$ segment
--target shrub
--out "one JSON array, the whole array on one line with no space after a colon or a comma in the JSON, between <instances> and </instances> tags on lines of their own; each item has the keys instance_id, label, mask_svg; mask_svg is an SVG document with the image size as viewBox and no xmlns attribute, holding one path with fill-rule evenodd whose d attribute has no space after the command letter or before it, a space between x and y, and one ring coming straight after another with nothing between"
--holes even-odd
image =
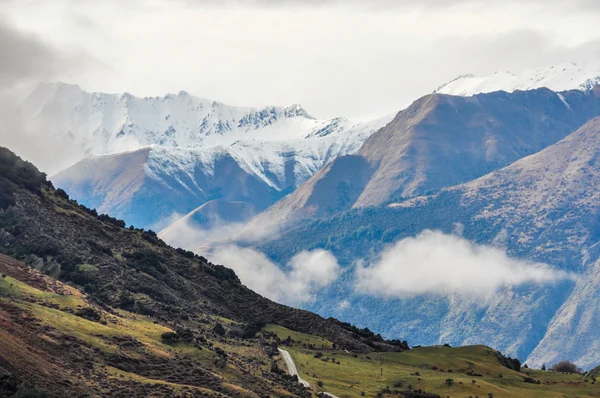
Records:
<instances>
[{"instance_id":1,"label":"shrub","mask_svg":"<svg viewBox=\"0 0 600 398\"><path fill-rule=\"evenodd\" d=\"M172 344L178 341L179 341L179 335L175 332L166 332L161 335L161 339L164 343L168 344Z\"/></svg>"},{"instance_id":2,"label":"shrub","mask_svg":"<svg viewBox=\"0 0 600 398\"><path fill-rule=\"evenodd\" d=\"M583 370L573 363L565 360L566 361L561 361L553 365L551 369L555 371L556 372L566 373L579 374L583 373Z\"/></svg>"},{"instance_id":3,"label":"shrub","mask_svg":"<svg viewBox=\"0 0 600 398\"><path fill-rule=\"evenodd\" d=\"M507 357L498 352L497 355L502 365L508 368L516 371L519 372L521 368L521 363L519 359L515 358Z\"/></svg>"},{"instance_id":4,"label":"shrub","mask_svg":"<svg viewBox=\"0 0 600 398\"><path fill-rule=\"evenodd\" d=\"M226 334L226 330L225 329L221 323L217 322L215 326L213 328L213 332L218 335L220 336L224 336Z\"/></svg>"},{"instance_id":5,"label":"shrub","mask_svg":"<svg viewBox=\"0 0 600 398\"><path fill-rule=\"evenodd\" d=\"M225 358L223 357L217 357L214 362L216 367L222 369L226 366L227 362Z\"/></svg>"},{"instance_id":6,"label":"shrub","mask_svg":"<svg viewBox=\"0 0 600 398\"><path fill-rule=\"evenodd\" d=\"M55 191L56 196L63 199L68 200L71 198L69 196L63 189L59 188Z\"/></svg>"},{"instance_id":7,"label":"shrub","mask_svg":"<svg viewBox=\"0 0 600 398\"><path fill-rule=\"evenodd\" d=\"M263 322L254 322L245 325L242 331L242 338L247 339L253 338L261 329L265 327L266 324Z\"/></svg>"}]
</instances>

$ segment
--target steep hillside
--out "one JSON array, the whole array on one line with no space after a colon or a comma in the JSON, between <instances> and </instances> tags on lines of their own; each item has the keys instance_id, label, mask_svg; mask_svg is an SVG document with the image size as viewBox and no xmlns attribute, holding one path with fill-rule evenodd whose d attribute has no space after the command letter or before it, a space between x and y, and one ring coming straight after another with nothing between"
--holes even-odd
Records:
<instances>
[{"instance_id":1,"label":"steep hillside","mask_svg":"<svg viewBox=\"0 0 600 398\"><path fill-rule=\"evenodd\" d=\"M100 396L125 397L203 396L234 397L280 396L309 397L310 393L301 388L293 379L270 371L270 356L257 339L241 338L232 331L241 332L245 325L206 314L198 314L200 321L179 319L167 320L105 306L79 290L50 278L7 256L0 255L0 379L0 396L31 397ZM224 323L228 334L221 335L212 329ZM86 272L95 272L89 264Z\"/></svg>"},{"instance_id":2,"label":"steep hillside","mask_svg":"<svg viewBox=\"0 0 600 398\"><path fill-rule=\"evenodd\" d=\"M359 324L401 336L416 343L489 344L523 359L531 354L531 363L538 366L561 357L571 359L586 367L598 363L600 357L589 350L588 342L600 326L595 318L597 269L598 215L600 197L597 192L600 176L597 160L600 156L600 118L592 120L564 139L540 152L522 159L506 167L468 183L445 189L433 195L394 203L382 208L355 209L330 218L307 223L292 229L277 239L259 248L282 263L295 252L308 248L324 248L332 251L342 263L350 265L358 258L364 258L403 238L417 235L427 228L453 233L459 224L463 237L471 241L504 247L514 257L545 263L581 274L576 284L568 281L548 286L526 286L502 289L483 305L458 295L447 297L432 297L427 295L404 299L375 298L359 294L352 288L352 277L344 285L332 288L310 308L321 313L344 318ZM340 294L348 299L347 310L339 307Z\"/></svg>"},{"instance_id":3,"label":"steep hillside","mask_svg":"<svg viewBox=\"0 0 600 398\"><path fill-rule=\"evenodd\" d=\"M419 347L403 352L350 352L321 337L298 332L273 324L251 328L231 320L206 314L199 321L179 318L176 322L105 306L73 287L57 281L7 256L0 256L0 395L10 397L61 397L65 396L164 397L311 397L323 390L347 397L407 397L438 398L442 396L492 394L497 397L561 397L571 393L581 397L597 396L599 388L593 375L563 374L521 368L520 362L485 346L459 347ZM302 387L297 376L285 375L287 364L276 350L280 347L287 351L310 390ZM94 272L89 264L85 270Z\"/></svg>"},{"instance_id":4,"label":"steep hillside","mask_svg":"<svg viewBox=\"0 0 600 398\"><path fill-rule=\"evenodd\" d=\"M587 92L575 91L557 93L544 89L511 93L499 92L468 97L459 97L436 94L421 98L396 116L394 120L369 138L355 156L338 159L310 179L295 192L273 206L256 220L257 224L295 220L305 217L324 216L352 208L375 206L430 193L442 188L466 182L502 167L555 143L600 113L600 89Z\"/></svg>"},{"instance_id":5,"label":"steep hillside","mask_svg":"<svg viewBox=\"0 0 600 398\"><path fill-rule=\"evenodd\" d=\"M82 286L90 296L103 303L160 317L194 317L199 312L225 316L239 321L277 323L295 330L311 330L343 345L348 344L359 350L366 342L355 341L351 332L346 332L335 320L325 320L314 314L280 305L263 298L242 285L233 271L220 265L211 264L206 259L180 249L176 250L166 245L153 232L124 227L124 222L88 209L67 198L65 191L56 191L32 165L22 161L5 148L0 151L0 178L2 182L2 212L0 218L2 252L24 260L36 268Z\"/></svg>"},{"instance_id":6,"label":"steep hillside","mask_svg":"<svg viewBox=\"0 0 600 398\"><path fill-rule=\"evenodd\" d=\"M600 59L592 59L588 61L576 62L565 62L545 67L536 68L517 74L506 71L499 71L490 76L479 77L470 74L461 76L437 88L434 92L445 94L465 96L502 90L508 92L519 90L530 90L544 87L555 91L578 90L589 90L600 83Z\"/></svg>"}]
</instances>

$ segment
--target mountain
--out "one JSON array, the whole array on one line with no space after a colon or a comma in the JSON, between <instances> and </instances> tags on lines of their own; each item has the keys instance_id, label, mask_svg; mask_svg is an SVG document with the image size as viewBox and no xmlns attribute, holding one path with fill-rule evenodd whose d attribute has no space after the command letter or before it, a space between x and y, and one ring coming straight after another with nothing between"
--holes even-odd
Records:
<instances>
[{"instance_id":1,"label":"mountain","mask_svg":"<svg viewBox=\"0 0 600 398\"><path fill-rule=\"evenodd\" d=\"M584 124L587 120L600 114L600 88L584 92L576 90L558 93L545 89L509 93L501 92L464 97L434 94L421 98L399 113L394 120L367 139L361 149L354 155L337 158L317 173L293 193L277 203L253 221L253 225L292 222L299 219L328 216L347 209L375 206L431 193L442 188L463 183L484 175L553 144Z\"/></svg>"},{"instance_id":2,"label":"mountain","mask_svg":"<svg viewBox=\"0 0 600 398\"><path fill-rule=\"evenodd\" d=\"M565 62L554 65L532 69L516 74L506 71L499 71L490 76L480 77L469 74L460 76L453 80L438 87L434 92L444 94L464 96L499 91L513 92L517 90L530 90L544 87L554 91L581 90L589 90L600 83L600 58L587 61L577 62Z\"/></svg>"},{"instance_id":3,"label":"mountain","mask_svg":"<svg viewBox=\"0 0 600 398\"><path fill-rule=\"evenodd\" d=\"M56 184L78 199L82 203L103 213L110 213L134 225L155 228L168 225L173 217L182 216L203 204L215 200L231 202L230 206L221 208L221 214L211 216L226 220L236 216L225 214L228 209L233 210L235 202L244 202L251 213L266 208L285 193L267 184L255 174L243 169L233 153L224 148L212 149L208 151L201 149L181 149L152 147L130 152L86 159L52 177ZM290 178L284 184L293 183L295 175L291 172L285 177ZM288 163L289 169L293 169L295 162L291 159ZM214 208L207 206L206 211Z\"/></svg>"},{"instance_id":4,"label":"mountain","mask_svg":"<svg viewBox=\"0 0 600 398\"><path fill-rule=\"evenodd\" d=\"M213 147L228 147L237 143L239 147L250 146L239 150L249 165L268 161L272 152L294 149L296 145L313 156L305 156L308 162L314 157L316 162L321 160L320 155L329 151L352 151L352 147L358 148L369 134L391 120L392 115L370 123L355 123L343 118L318 120L309 115L299 104L285 107L271 106L261 108L235 107L191 95L184 91L159 97L136 97L128 93L118 94L92 93L82 90L79 86L62 83L40 83L23 102L21 108L26 125L25 131L42 132L56 143L56 150L60 151L62 145L68 148L46 172L55 173L89 156L108 155L135 150L151 145L169 148L207 149ZM256 159L256 148L262 149L260 159ZM272 148L265 143L280 143Z\"/></svg>"},{"instance_id":5,"label":"mountain","mask_svg":"<svg viewBox=\"0 0 600 398\"><path fill-rule=\"evenodd\" d=\"M338 156L356 152L368 136L391 120L392 115L366 123L354 123L342 118L318 120L310 116L299 106L255 108L234 107L196 97L184 92L163 97L138 98L128 94L89 93L72 84L39 84L21 105L28 132L44 132L44 136L53 143L51 150L57 153L47 171L59 171L52 179L84 204L115 215L139 226L155 226L177 214L185 214L213 199L246 202L260 211L297 187L326 164Z\"/></svg>"},{"instance_id":6,"label":"mountain","mask_svg":"<svg viewBox=\"0 0 600 398\"><path fill-rule=\"evenodd\" d=\"M233 271L184 250L171 248L149 231L123 228L124 222L91 210L70 199L64 191L55 189L42 173L4 148L0 148L0 396L14 397L114 396L124 397L201 396L248 398L265 397L311 397L324 391L355 398L374 395L437 398L455 393L529 397L574 394L583 397L597 396L599 388L592 376L569 375L522 368L520 362L486 346L453 347L447 346L409 348L405 341L386 341L369 330L271 302L243 286Z\"/></svg>"},{"instance_id":7,"label":"mountain","mask_svg":"<svg viewBox=\"0 0 600 398\"><path fill-rule=\"evenodd\" d=\"M81 395L85 393L95 396L172 396L184 389L195 395L208 394L231 397L280 396L311 396L293 377L285 377L273 359L278 342L255 336L269 323L298 333L310 333L314 340L359 353L375 350L399 351L408 349L405 342L384 340L369 330L362 330L333 319L325 319L315 314L274 303L243 286L233 271L190 252L168 246L149 231L124 227L123 221L93 211L70 199L64 191L55 189L45 175L4 148L0 148L0 350L0 393L10 395L20 391L18 396L40 396L39 388L49 391L51 396Z\"/></svg>"},{"instance_id":8,"label":"mountain","mask_svg":"<svg viewBox=\"0 0 600 398\"><path fill-rule=\"evenodd\" d=\"M598 266L600 233L598 221L600 173L598 163L600 156L600 118L594 118L562 140L535 154L523 158L508 166L466 183L443 189L431 195L395 202L383 207L356 208L325 219L302 223L258 248L282 263L296 252L316 248L328 249L347 267L371 253L378 253L403 238L418 236L423 230L431 229L453 234L459 225L462 238L478 244L501 246L513 258L546 264L579 275L575 282L569 280L544 286L534 284L502 288L484 303L459 294L440 297L426 294L401 299L373 297L354 291L352 276L320 296L311 309L323 314L338 317L391 334L422 344L448 343L457 345L480 343L492 344L507 353L523 358L533 367L568 358L585 367L598 365L600 357L589 349L589 342L594 340L600 325L597 318ZM348 305L338 306L342 296Z\"/></svg>"}]
</instances>

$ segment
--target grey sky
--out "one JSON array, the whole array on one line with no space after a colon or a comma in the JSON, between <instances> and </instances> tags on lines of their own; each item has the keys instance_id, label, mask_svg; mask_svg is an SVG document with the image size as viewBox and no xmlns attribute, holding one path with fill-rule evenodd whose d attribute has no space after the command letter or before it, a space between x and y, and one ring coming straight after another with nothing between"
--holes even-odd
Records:
<instances>
[{"instance_id":1,"label":"grey sky","mask_svg":"<svg viewBox=\"0 0 600 398\"><path fill-rule=\"evenodd\" d=\"M488 74L500 69L516 71L562 61L587 59L599 56L600 34L597 25L600 2L589 0L570 1L540 0L498 2L463 0L390 1L286 0L230 0L225 2L213 0L142 1L0 0L4 14L0 20L2 34L12 31L34 43L32 48L8 48L0 42L1 50L16 55L15 59L1 61L0 79L24 78L49 80L58 79L80 84L84 89L111 92L128 91L136 95L159 95L184 89L193 94L235 105L301 104L316 117L347 116L351 118L366 119L397 110L461 73ZM25 71L14 65L32 60Z\"/></svg>"}]
</instances>

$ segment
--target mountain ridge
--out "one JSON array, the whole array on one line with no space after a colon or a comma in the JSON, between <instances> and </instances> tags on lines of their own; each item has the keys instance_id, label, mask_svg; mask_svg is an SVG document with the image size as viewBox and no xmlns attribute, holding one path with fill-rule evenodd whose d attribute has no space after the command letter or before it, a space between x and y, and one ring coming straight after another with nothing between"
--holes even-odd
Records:
<instances>
[{"instance_id":1,"label":"mountain ridge","mask_svg":"<svg viewBox=\"0 0 600 398\"><path fill-rule=\"evenodd\" d=\"M575 89L584 91L592 89L595 85L600 84L600 59L591 59L586 61L576 62L564 62L554 65L527 70L518 74L506 71L499 71L490 76L480 77L470 74L462 75L438 87L433 93L439 93L463 96L499 91L513 92L517 90L528 90L545 87L554 91L563 91Z\"/></svg>"},{"instance_id":2,"label":"mountain ridge","mask_svg":"<svg viewBox=\"0 0 600 398\"><path fill-rule=\"evenodd\" d=\"M596 117L560 141L538 152L472 181L443 189L430 195L393 203L384 207L352 209L328 218L301 223L270 242L257 246L262 252L283 263L297 251L310 247L331 251L341 263L348 267L369 252L379 252L395 242L417 235L428 228L448 234L460 233L463 238L477 244L501 247L513 258L551 265L557 269L577 273L577 278L554 285L499 289L485 306L458 294L443 298L426 296L404 299L378 299L354 294L351 285L338 286L325 293L309 308L318 312L351 320L365 326L393 333L404 331L403 337L422 344L461 344L487 343L498 347L504 352L524 358L530 366L538 366L566 358L583 366L595 366L600 358L590 353L585 342L593 338L600 324L594 312L597 308L598 264L600 234L597 225L600 202L596 187L600 178L597 165L600 149L597 138L600 133L600 117ZM349 303L350 312L339 308L337 304L341 293Z\"/></svg>"},{"instance_id":3,"label":"mountain ridge","mask_svg":"<svg viewBox=\"0 0 600 398\"><path fill-rule=\"evenodd\" d=\"M296 191L275 204L256 218L256 224L297 220L304 217L315 218L312 214L327 216L352 208L376 206L430 193L443 188L472 180L509 164L523 157L539 151L563 138L593 117L600 114L600 87L587 92L575 91L556 93L546 89L510 93L500 92L464 97L436 94L423 97L401 112L383 128L368 138L356 155L364 160L354 160L355 168L341 168L347 174L333 177L329 184L329 190L327 202L337 203L337 206L324 205L319 213L319 202L310 205L316 184L327 179L326 171L335 169L335 163L349 160L339 157L306 182ZM364 181L359 178L347 178L350 174L366 176Z\"/></svg>"},{"instance_id":4,"label":"mountain ridge","mask_svg":"<svg viewBox=\"0 0 600 398\"><path fill-rule=\"evenodd\" d=\"M25 133L45 131L46 136L67 147L69 152L63 150L64 159L58 164L52 164L51 175L89 156L114 154L151 145L156 145L168 148L204 148L218 146L231 146L240 141L253 142L288 142L293 146L295 142L307 140L319 148L321 140L329 136L324 146L342 133L360 141L373 130L392 118L387 116L373 122L356 123L340 117L324 120L318 120L308 114L300 105L280 106L269 106L258 108L232 106L191 95L184 91L159 97L149 97L139 98L127 93L120 94L92 93L82 90L79 86L62 83L45 83L37 86L22 102L21 109L25 123Z\"/></svg>"}]
</instances>

